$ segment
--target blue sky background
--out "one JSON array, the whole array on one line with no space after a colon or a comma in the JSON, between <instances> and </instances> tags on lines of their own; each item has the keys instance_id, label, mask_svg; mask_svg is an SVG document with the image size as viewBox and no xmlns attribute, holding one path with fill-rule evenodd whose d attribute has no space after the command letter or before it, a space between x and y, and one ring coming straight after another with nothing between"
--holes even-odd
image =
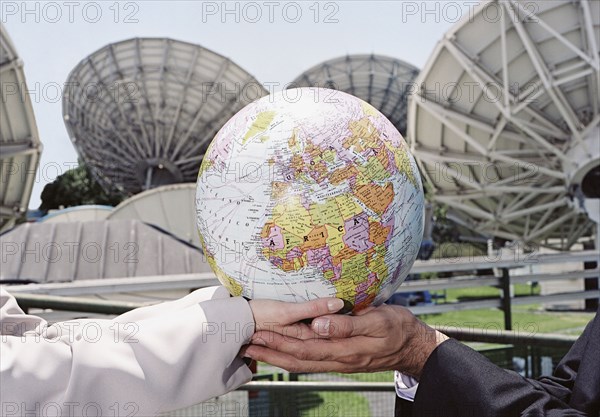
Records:
<instances>
[{"instance_id":1,"label":"blue sky background","mask_svg":"<svg viewBox=\"0 0 600 417\"><path fill-rule=\"evenodd\" d=\"M117 2L113 1L89 2L25 2L8 0L1 3L1 19L25 65L25 71L40 135L44 148L29 208L38 208L43 186L68 169L76 165L77 156L66 131L62 118L59 86L63 85L71 69L86 56L107 44L134 37L167 37L199 44L230 58L262 82L278 83L279 90L305 70L325 60L346 54L371 53L390 55L422 68L438 40L463 15L474 7L474 1L367 1L305 2L269 1L246 2L154 1Z\"/></svg>"}]
</instances>

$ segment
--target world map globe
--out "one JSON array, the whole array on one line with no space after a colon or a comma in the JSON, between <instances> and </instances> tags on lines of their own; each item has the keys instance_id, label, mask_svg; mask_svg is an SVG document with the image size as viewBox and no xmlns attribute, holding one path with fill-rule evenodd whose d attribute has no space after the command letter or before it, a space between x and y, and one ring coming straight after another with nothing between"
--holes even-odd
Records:
<instances>
[{"instance_id":1,"label":"world map globe","mask_svg":"<svg viewBox=\"0 0 600 417\"><path fill-rule=\"evenodd\" d=\"M424 198L419 172L403 138L389 120L367 102L340 91L318 88L298 88L271 94L248 105L231 118L215 136L204 157L198 174L196 200L197 223L205 256L220 282L235 296L296 302L324 297L339 297L353 304L353 311L383 303L392 295L407 276L415 259L422 239Z\"/></svg>"}]
</instances>

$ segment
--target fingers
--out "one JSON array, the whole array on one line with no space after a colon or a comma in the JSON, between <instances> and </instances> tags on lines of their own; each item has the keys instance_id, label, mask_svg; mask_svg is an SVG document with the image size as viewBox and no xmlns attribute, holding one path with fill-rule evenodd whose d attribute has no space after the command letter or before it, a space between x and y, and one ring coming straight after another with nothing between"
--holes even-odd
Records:
<instances>
[{"instance_id":1,"label":"fingers","mask_svg":"<svg viewBox=\"0 0 600 417\"><path fill-rule=\"evenodd\" d=\"M296 323L289 325L284 326L272 325L268 323L264 326L257 330L258 331L262 330L268 333L272 332L280 334L288 338L303 340L319 338L320 336L316 334L310 326L306 324L302 323Z\"/></svg>"},{"instance_id":2,"label":"fingers","mask_svg":"<svg viewBox=\"0 0 600 417\"><path fill-rule=\"evenodd\" d=\"M390 306L384 305L377 307L369 307L355 315L350 316L346 315L328 315L314 319L311 326L314 332L322 337L341 338L345 338L359 336L365 336L377 338L389 337L390 332L400 331L407 323L411 323L416 319L409 310L398 306Z\"/></svg>"},{"instance_id":3,"label":"fingers","mask_svg":"<svg viewBox=\"0 0 600 417\"><path fill-rule=\"evenodd\" d=\"M380 338L370 338L362 336L358 336L351 339L327 339L317 338L301 340L271 332L265 332L261 331L254 334L251 340L251 345L259 345L294 357L299 360L306 361L333 361L346 364L360 364L385 355L386 349L386 344L384 339Z\"/></svg>"},{"instance_id":4,"label":"fingers","mask_svg":"<svg viewBox=\"0 0 600 417\"><path fill-rule=\"evenodd\" d=\"M244 355L254 360L268 363L286 370L290 372L305 372L309 373L326 372L353 372L353 366L339 363L332 361L320 361L300 360L289 354L271 349L267 347L254 345L248 345L245 350Z\"/></svg>"},{"instance_id":5,"label":"fingers","mask_svg":"<svg viewBox=\"0 0 600 417\"><path fill-rule=\"evenodd\" d=\"M381 306L374 308L369 308L360 314L352 316L333 314L318 317L313 320L310 328L317 335L310 338L307 325L301 323L291 326L282 326L278 329L267 331L259 329L254 335L246 351L247 355L254 359L264 361L291 371L314 372L336 371L345 373L394 369L407 370L418 376L419 368L411 358L423 356L421 345L417 345L416 351L407 348L407 340L414 340L415 328L419 328L419 322L408 310L392 306ZM296 330L295 334L290 329Z\"/></svg>"},{"instance_id":6,"label":"fingers","mask_svg":"<svg viewBox=\"0 0 600 417\"><path fill-rule=\"evenodd\" d=\"M253 312L256 324L259 329L268 323L272 325L285 326L299 321L337 312L344 306L343 300L335 298L324 298L300 303L288 303L271 300L250 300L249 304Z\"/></svg>"},{"instance_id":7,"label":"fingers","mask_svg":"<svg viewBox=\"0 0 600 417\"><path fill-rule=\"evenodd\" d=\"M258 331L252 337L250 344L264 346L273 350L291 355L300 360L310 360L321 361L335 358L336 356L347 355L352 347L350 342L339 340L334 341L327 339L310 339L302 340L272 332Z\"/></svg>"},{"instance_id":8,"label":"fingers","mask_svg":"<svg viewBox=\"0 0 600 417\"><path fill-rule=\"evenodd\" d=\"M323 298L300 303L286 303L283 312L287 323L294 323L301 320L314 318L320 316L337 312L345 306L343 300L336 298Z\"/></svg>"},{"instance_id":9,"label":"fingers","mask_svg":"<svg viewBox=\"0 0 600 417\"><path fill-rule=\"evenodd\" d=\"M367 314L355 316L341 315L328 315L323 317L319 317L314 320L311 325L313 331L317 334L324 337L344 338L362 335L371 335L372 331L377 329L376 316Z\"/></svg>"},{"instance_id":10,"label":"fingers","mask_svg":"<svg viewBox=\"0 0 600 417\"><path fill-rule=\"evenodd\" d=\"M376 309L376 307L374 306L369 306L365 308L354 313L352 314L357 315L362 315L370 312Z\"/></svg>"},{"instance_id":11,"label":"fingers","mask_svg":"<svg viewBox=\"0 0 600 417\"><path fill-rule=\"evenodd\" d=\"M244 347L242 351L243 356L259 361L265 362L292 372L308 372L312 373L321 372L337 372L344 373L367 372L376 372L388 370L393 370L397 368L397 355L354 354L350 355L332 356L327 359L317 359L312 355L306 355L299 357L289 353L270 348L269 346L251 344ZM337 349L337 354L340 354L339 349Z\"/></svg>"}]
</instances>

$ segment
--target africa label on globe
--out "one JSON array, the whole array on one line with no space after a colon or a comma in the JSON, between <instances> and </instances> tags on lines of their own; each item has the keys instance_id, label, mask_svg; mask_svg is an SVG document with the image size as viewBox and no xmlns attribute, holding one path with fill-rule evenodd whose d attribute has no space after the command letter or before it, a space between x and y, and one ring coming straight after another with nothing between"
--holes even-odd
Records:
<instances>
[{"instance_id":1,"label":"africa label on globe","mask_svg":"<svg viewBox=\"0 0 600 417\"><path fill-rule=\"evenodd\" d=\"M303 88L284 91L264 97L248 105L229 120L217 134L204 157L198 177L196 201L198 226L205 254L216 275L232 294L255 298L297 301L333 296L350 301L356 311L371 304L378 305L391 296L406 277L417 255L423 232L423 194L418 170L404 140L392 124L371 105L349 94L328 89Z\"/></svg>"}]
</instances>

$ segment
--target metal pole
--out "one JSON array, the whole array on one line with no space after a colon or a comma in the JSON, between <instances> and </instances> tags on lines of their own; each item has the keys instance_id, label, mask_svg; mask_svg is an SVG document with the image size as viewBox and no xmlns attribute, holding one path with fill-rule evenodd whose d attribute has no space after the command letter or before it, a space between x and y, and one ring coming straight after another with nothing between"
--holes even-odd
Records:
<instances>
[{"instance_id":1,"label":"metal pole","mask_svg":"<svg viewBox=\"0 0 600 417\"><path fill-rule=\"evenodd\" d=\"M576 342L578 336L573 336L553 334L531 334L525 330L511 331L501 331L497 329L454 328L450 327L443 331L448 336L464 342L472 342L487 343L520 346L541 346L549 348L568 349Z\"/></svg>"},{"instance_id":2,"label":"metal pole","mask_svg":"<svg viewBox=\"0 0 600 417\"><path fill-rule=\"evenodd\" d=\"M252 381L239 387L238 390L248 391L261 390L267 390L271 392L288 392L292 391L299 392L324 391L377 392L395 392L395 387L393 382L341 382L319 381L300 381L296 382L282 381L267 382L263 381Z\"/></svg>"},{"instance_id":3,"label":"metal pole","mask_svg":"<svg viewBox=\"0 0 600 417\"><path fill-rule=\"evenodd\" d=\"M145 186L145 190L149 190L151 188L152 180L152 167L148 167L146 173L146 179Z\"/></svg>"},{"instance_id":4,"label":"metal pole","mask_svg":"<svg viewBox=\"0 0 600 417\"><path fill-rule=\"evenodd\" d=\"M74 297L55 296L42 294L30 294L16 293L14 296L20 307L25 311L30 308L52 309L54 310L83 312L116 315L122 314L133 309L149 305L148 303L127 302L111 300L99 300Z\"/></svg>"},{"instance_id":5,"label":"metal pole","mask_svg":"<svg viewBox=\"0 0 600 417\"><path fill-rule=\"evenodd\" d=\"M511 302L510 279L510 273L508 268L502 268L502 287L503 295L502 306L504 313L505 330L512 330L512 319Z\"/></svg>"},{"instance_id":6,"label":"metal pole","mask_svg":"<svg viewBox=\"0 0 600 417\"><path fill-rule=\"evenodd\" d=\"M598 276L593 278L584 278L584 290L598 290L599 286L599 280ZM597 311L599 302L598 298L591 298L585 300L585 309L588 311ZM584 270L595 269L598 267L598 262L594 261L590 261L588 262L584 262ZM590 242L584 242L584 249L594 249L599 249L597 242L594 248L594 241ZM598 237L600 229L600 225L597 225L597 231L596 233L597 237L596 242L598 241Z\"/></svg>"}]
</instances>

